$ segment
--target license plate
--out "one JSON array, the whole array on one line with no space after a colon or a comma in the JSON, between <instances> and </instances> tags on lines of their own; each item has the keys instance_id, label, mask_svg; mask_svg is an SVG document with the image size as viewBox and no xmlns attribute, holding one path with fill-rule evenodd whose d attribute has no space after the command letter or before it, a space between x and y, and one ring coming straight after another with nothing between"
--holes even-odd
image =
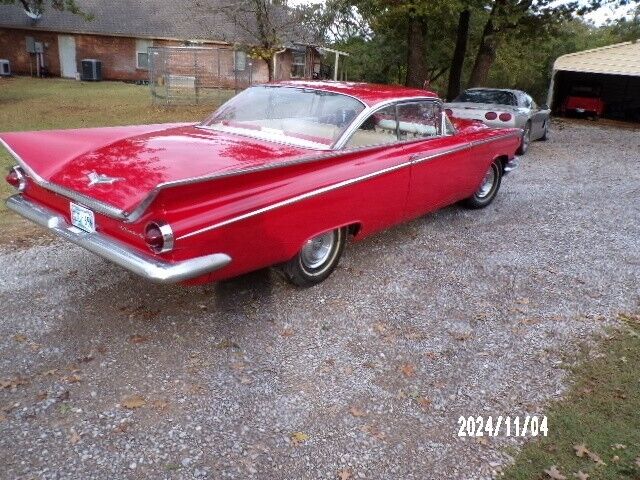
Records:
<instances>
[{"instance_id":1,"label":"license plate","mask_svg":"<svg viewBox=\"0 0 640 480\"><path fill-rule=\"evenodd\" d=\"M90 210L82 206L70 202L71 221L73 226L77 227L87 232L91 233L95 232L95 220L94 213Z\"/></svg>"}]
</instances>

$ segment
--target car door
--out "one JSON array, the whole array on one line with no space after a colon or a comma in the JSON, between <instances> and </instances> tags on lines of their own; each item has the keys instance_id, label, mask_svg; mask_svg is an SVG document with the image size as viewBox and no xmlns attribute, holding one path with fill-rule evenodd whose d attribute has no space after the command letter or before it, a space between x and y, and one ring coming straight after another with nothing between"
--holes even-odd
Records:
<instances>
[{"instance_id":1,"label":"car door","mask_svg":"<svg viewBox=\"0 0 640 480\"><path fill-rule=\"evenodd\" d=\"M403 152L408 155L411 162L411 175L405 215L406 219L413 218L465 198L476 187L478 172L473 172L477 167L470 157L468 143L459 135L455 133L446 116L442 116L442 105L438 100L406 101L398 104L397 109L400 140L405 142Z\"/></svg>"},{"instance_id":2,"label":"car door","mask_svg":"<svg viewBox=\"0 0 640 480\"><path fill-rule=\"evenodd\" d=\"M359 220L362 224L362 229L359 233L360 238L403 221L410 180L411 152L406 151L404 145L398 138L398 130L395 103L377 108L360 121L356 120L353 130L346 131L344 145L336 147L342 150L344 160L342 166L356 172L357 178L366 178L366 181L355 183L349 191L349 200L343 204L356 211L361 212Z\"/></svg>"}]
</instances>

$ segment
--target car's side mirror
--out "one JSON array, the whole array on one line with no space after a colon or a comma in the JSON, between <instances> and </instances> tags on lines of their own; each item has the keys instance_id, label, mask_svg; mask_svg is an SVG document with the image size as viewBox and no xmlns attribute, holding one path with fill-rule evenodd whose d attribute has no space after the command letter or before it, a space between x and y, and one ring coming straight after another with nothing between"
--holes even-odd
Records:
<instances>
[{"instance_id":1,"label":"car's side mirror","mask_svg":"<svg viewBox=\"0 0 640 480\"><path fill-rule=\"evenodd\" d=\"M544 104L539 108L542 110L549 110L549 106L545 104Z\"/></svg>"}]
</instances>

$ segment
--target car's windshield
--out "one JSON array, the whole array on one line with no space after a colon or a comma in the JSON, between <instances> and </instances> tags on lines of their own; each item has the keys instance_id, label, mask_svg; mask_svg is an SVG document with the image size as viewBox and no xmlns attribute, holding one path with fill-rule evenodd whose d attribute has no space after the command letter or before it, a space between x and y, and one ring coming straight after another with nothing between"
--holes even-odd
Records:
<instances>
[{"instance_id":1,"label":"car's windshield","mask_svg":"<svg viewBox=\"0 0 640 480\"><path fill-rule=\"evenodd\" d=\"M306 88L275 86L254 86L244 91L220 107L202 126L217 130L245 135L272 141L282 142L309 148L328 149L338 140L346 128L364 108L364 104L350 96Z\"/></svg>"},{"instance_id":2,"label":"car's windshield","mask_svg":"<svg viewBox=\"0 0 640 480\"><path fill-rule=\"evenodd\" d=\"M516 106L517 102L515 97L511 92L500 90L467 90L457 97L453 102L463 102L476 103L495 104Z\"/></svg>"}]
</instances>

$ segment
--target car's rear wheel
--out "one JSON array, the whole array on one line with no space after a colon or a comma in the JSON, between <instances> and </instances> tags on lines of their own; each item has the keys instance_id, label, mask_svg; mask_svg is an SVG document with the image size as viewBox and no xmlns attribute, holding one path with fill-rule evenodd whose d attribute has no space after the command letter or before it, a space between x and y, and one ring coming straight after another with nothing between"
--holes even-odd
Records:
<instances>
[{"instance_id":1,"label":"car's rear wheel","mask_svg":"<svg viewBox=\"0 0 640 480\"><path fill-rule=\"evenodd\" d=\"M523 131L521 142L520 146L517 152L519 155L523 155L528 151L531 140L531 123L527 122Z\"/></svg>"},{"instance_id":2,"label":"car's rear wheel","mask_svg":"<svg viewBox=\"0 0 640 480\"><path fill-rule=\"evenodd\" d=\"M347 236L347 232L346 228L339 228L316 236L308 240L295 257L281 266L281 270L289 281L295 285L302 287L310 287L323 281L330 276L337 265L343 252Z\"/></svg>"},{"instance_id":3,"label":"car's rear wheel","mask_svg":"<svg viewBox=\"0 0 640 480\"><path fill-rule=\"evenodd\" d=\"M464 204L469 208L478 209L488 206L494 199L500 187L503 169L500 160L494 160L484 177L482 182L478 189L474 194L474 195L465 200Z\"/></svg>"}]
</instances>

